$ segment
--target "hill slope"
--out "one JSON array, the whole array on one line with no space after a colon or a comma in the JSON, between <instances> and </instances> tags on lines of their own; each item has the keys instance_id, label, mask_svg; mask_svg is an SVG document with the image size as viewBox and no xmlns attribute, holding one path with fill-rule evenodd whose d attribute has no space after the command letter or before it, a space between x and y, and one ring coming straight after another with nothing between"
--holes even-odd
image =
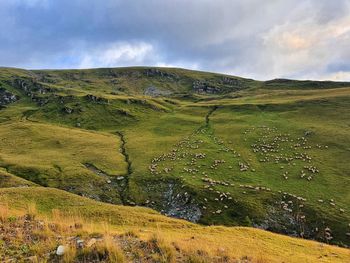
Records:
<instances>
[{"instance_id":1,"label":"hill slope","mask_svg":"<svg viewBox=\"0 0 350 263\"><path fill-rule=\"evenodd\" d=\"M40 260L48 259L53 261L60 258L54 254L57 247L63 245L71 250L65 254L63 259L67 261L76 261L91 260L97 257L113 261L113 257L117 257L117 262L140 260L144 262L172 262L176 261L197 262L237 262L241 261L256 262L314 262L318 261L327 262L345 262L350 259L350 255L347 249L324 245L316 242L287 237L252 228L206 227L193 224L180 220L167 218L147 208L116 206L98 202L51 188L31 187L26 189L6 188L0 190L0 200L2 204L11 203L9 211L2 206L0 211L4 231L12 231L8 227L16 225L18 233L30 234L31 238L22 241L20 235L8 237L0 247L1 260L11 259L20 260L24 258ZM75 248L76 244L84 244L82 248ZM5 211L8 219L4 219Z\"/></svg>"},{"instance_id":2,"label":"hill slope","mask_svg":"<svg viewBox=\"0 0 350 263\"><path fill-rule=\"evenodd\" d=\"M350 244L349 178L350 138L349 114L350 102L350 84L342 82L331 82L276 80L264 82L224 75L180 69L139 67L133 68L79 70L42 70L32 71L4 68L0 69L0 135L0 165L6 173L17 178L9 183L3 179L0 183L3 187L16 186L19 177L43 186L53 187L101 201L117 204L147 206L167 215L205 224L216 224L232 226L252 226L280 233L346 246Z\"/></svg>"}]
</instances>

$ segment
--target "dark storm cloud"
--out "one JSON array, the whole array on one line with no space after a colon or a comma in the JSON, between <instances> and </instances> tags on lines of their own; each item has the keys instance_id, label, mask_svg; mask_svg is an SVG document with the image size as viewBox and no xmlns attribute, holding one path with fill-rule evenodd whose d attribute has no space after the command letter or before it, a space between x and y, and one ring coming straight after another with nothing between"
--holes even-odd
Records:
<instances>
[{"instance_id":1,"label":"dark storm cloud","mask_svg":"<svg viewBox=\"0 0 350 263\"><path fill-rule=\"evenodd\" d=\"M350 79L349 62L345 58L349 58L350 28L349 1L345 0L310 0L306 1L278 0L261 1L255 0L218 0L214 1L204 0L189 1L185 0L130 0L126 1L116 0L0 0L0 65L30 68L73 68L138 65L180 66L204 70L224 72L262 79L278 77Z\"/></svg>"}]
</instances>

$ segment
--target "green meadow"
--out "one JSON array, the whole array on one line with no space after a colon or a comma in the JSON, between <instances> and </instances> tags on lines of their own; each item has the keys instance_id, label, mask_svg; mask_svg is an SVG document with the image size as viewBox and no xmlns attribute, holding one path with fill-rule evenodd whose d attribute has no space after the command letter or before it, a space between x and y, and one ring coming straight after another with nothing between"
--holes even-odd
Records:
<instances>
[{"instance_id":1,"label":"green meadow","mask_svg":"<svg viewBox=\"0 0 350 263\"><path fill-rule=\"evenodd\" d=\"M168 68L141 68L134 68L50 71L28 71L16 69L0 69L0 86L19 96L19 100L0 109L0 175L0 186L4 188L35 184L51 191L55 188L108 203L148 207L170 216L182 218L206 225L246 226L260 228L275 232L344 246L349 245L350 219L350 164L350 84L333 82L274 81L264 82L211 73ZM156 89L155 94L148 94L149 86ZM193 83L201 83L196 91Z\"/></svg>"}]
</instances>

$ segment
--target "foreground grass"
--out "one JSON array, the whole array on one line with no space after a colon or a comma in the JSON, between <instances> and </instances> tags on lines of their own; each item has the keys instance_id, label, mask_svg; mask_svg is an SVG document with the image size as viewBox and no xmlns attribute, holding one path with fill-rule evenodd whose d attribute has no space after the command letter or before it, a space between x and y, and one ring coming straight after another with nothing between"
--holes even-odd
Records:
<instances>
[{"instance_id":1,"label":"foreground grass","mask_svg":"<svg viewBox=\"0 0 350 263\"><path fill-rule=\"evenodd\" d=\"M16 226L17 232L13 235L2 236L0 251L3 260L13 258L20 260L34 256L38 259L53 260L58 257L54 253L58 245L63 245L67 248L63 259L67 262L96 258L105 260L109 262L128 262L139 258L147 262L240 262L245 260L251 262L347 262L350 258L349 250L315 242L279 235L256 229L237 227L233 228L225 227L207 227L196 225L180 220L167 218L150 209L134 207L122 207L98 202L54 189L38 187L30 187L25 189L4 188L0 190L0 213L1 225L5 231L13 231L8 228ZM78 249L76 243L78 239L84 241L84 248ZM23 226L32 225L29 229Z\"/></svg>"}]
</instances>

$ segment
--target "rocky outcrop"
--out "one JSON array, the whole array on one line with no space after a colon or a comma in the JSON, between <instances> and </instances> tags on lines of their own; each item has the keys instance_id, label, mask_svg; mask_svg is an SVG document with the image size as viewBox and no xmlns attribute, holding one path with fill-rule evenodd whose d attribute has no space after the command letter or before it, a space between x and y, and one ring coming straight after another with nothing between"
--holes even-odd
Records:
<instances>
[{"instance_id":1,"label":"rocky outcrop","mask_svg":"<svg viewBox=\"0 0 350 263\"><path fill-rule=\"evenodd\" d=\"M299 211L295 212L290 209L284 209L278 206L274 206L268 205L267 210L266 216L264 220L258 223L253 223L252 226L255 227L274 232L284 234L290 236L316 240L324 242L330 242L333 238L333 234L340 236L339 230L335 229L331 230L329 226L335 224L335 222L331 222L326 218L313 218L316 212L310 208L304 211L299 208ZM343 245L345 244L339 243Z\"/></svg>"},{"instance_id":2,"label":"rocky outcrop","mask_svg":"<svg viewBox=\"0 0 350 263\"><path fill-rule=\"evenodd\" d=\"M172 217L184 219L193 222L198 222L202 214L201 210L200 210L199 206L188 192L178 191L175 184L169 181L167 189L163 194L164 200L164 205L161 211L164 214Z\"/></svg>"},{"instance_id":3,"label":"rocky outcrop","mask_svg":"<svg viewBox=\"0 0 350 263\"><path fill-rule=\"evenodd\" d=\"M281 233L286 234L292 236L299 236L301 227L295 216L292 213L281 210L283 209L279 209L276 207L271 206L269 207L268 208L268 212L266 217L263 221L258 224L253 224L254 227L260 228L265 230L269 230L273 232Z\"/></svg>"},{"instance_id":4,"label":"rocky outcrop","mask_svg":"<svg viewBox=\"0 0 350 263\"><path fill-rule=\"evenodd\" d=\"M240 90L246 87L246 86L243 81L237 78L236 78L224 76L220 79L216 80L195 80L192 85L193 90L195 93L204 94L220 94Z\"/></svg>"},{"instance_id":5,"label":"rocky outcrop","mask_svg":"<svg viewBox=\"0 0 350 263\"><path fill-rule=\"evenodd\" d=\"M154 181L152 180L148 180L141 183L139 185L142 189L142 191L148 195L148 198L142 205L146 206L161 212L162 214L173 217L178 218L184 219L193 222L198 222L202 216L202 212L200 208L200 204L197 202L196 195L191 189L186 187L176 180L162 178L162 179Z\"/></svg>"},{"instance_id":6,"label":"rocky outcrop","mask_svg":"<svg viewBox=\"0 0 350 263\"><path fill-rule=\"evenodd\" d=\"M146 88L144 92L144 95L151 96L151 97L168 96L172 94L172 92L170 91L165 90L161 90L153 86L149 86L151 87Z\"/></svg>"},{"instance_id":7,"label":"rocky outcrop","mask_svg":"<svg viewBox=\"0 0 350 263\"><path fill-rule=\"evenodd\" d=\"M226 85L235 86L242 86L242 84L240 80L235 78L229 77L223 76L225 77L222 77L221 83Z\"/></svg>"},{"instance_id":8,"label":"rocky outcrop","mask_svg":"<svg viewBox=\"0 0 350 263\"><path fill-rule=\"evenodd\" d=\"M59 103L64 104L69 102L73 102L75 99L75 97L71 95L65 96L59 95L55 95L53 96L57 99Z\"/></svg>"},{"instance_id":9,"label":"rocky outcrop","mask_svg":"<svg viewBox=\"0 0 350 263\"><path fill-rule=\"evenodd\" d=\"M192 87L194 92L197 93L215 94L221 93L222 91L219 87L215 86L214 85L209 83L210 82L196 80L196 81L193 82Z\"/></svg>"},{"instance_id":10,"label":"rocky outcrop","mask_svg":"<svg viewBox=\"0 0 350 263\"><path fill-rule=\"evenodd\" d=\"M12 103L18 100L19 98L19 97L11 93L4 88L0 87L0 106L4 106L8 104Z\"/></svg>"},{"instance_id":11,"label":"rocky outcrop","mask_svg":"<svg viewBox=\"0 0 350 263\"><path fill-rule=\"evenodd\" d=\"M65 106L63 109L64 112L68 114L72 114L74 111L74 109L68 106Z\"/></svg>"},{"instance_id":12,"label":"rocky outcrop","mask_svg":"<svg viewBox=\"0 0 350 263\"><path fill-rule=\"evenodd\" d=\"M50 99L49 101L49 97L40 97L35 96L32 100L36 102L38 106L42 107L43 106L49 103Z\"/></svg>"},{"instance_id":13,"label":"rocky outcrop","mask_svg":"<svg viewBox=\"0 0 350 263\"><path fill-rule=\"evenodd\" d=\"M109 100L105 98L94 96L96 95L89 94L85 96L86 99L91 102L101 104L108 104L109 102Z\"/></svg>"},{"instance_id":14,"label":"rocky outcrop","mask_svg":"<svg viewBox=\"0 0 350 263\"><path fill-rule=\"evenodd\" d=\"M30 79L14 79L12 85L16 88L20 89L26 96L32 98L30 99L38 104L38 106L42 106L46 105L49 101L49 96L46 94L51 93L54 91L50 88L46 87L40 83L39 84L36 80Z\"/></svg>"},{"instance_id":15,"label":"rocky outcrop","mask_svg":"<svg viewBox=\"0 0 350 263\"><path fill-rule=\"evenodd\" d=\"M155 68L149 68L144 71L144 74L148 77L158 77L165 78L169 80L177 80L179 78L176 74L172 73L165 72Z\"/></svg>"},{"instance_id":16,"label":"rocky outcrop","mask_svg":"<svg viewBox=\"0 0 350 263\"><path fill-rule=\"evenodd\" d=\"M30 97L34 97L34 96L39 94L44 95L48 93L52 92L52 89L44 86L34 80L28 79L14 79L13 83L15 87L17 87L24 91L27 96Z\"/></svg>"}]
</instances>

